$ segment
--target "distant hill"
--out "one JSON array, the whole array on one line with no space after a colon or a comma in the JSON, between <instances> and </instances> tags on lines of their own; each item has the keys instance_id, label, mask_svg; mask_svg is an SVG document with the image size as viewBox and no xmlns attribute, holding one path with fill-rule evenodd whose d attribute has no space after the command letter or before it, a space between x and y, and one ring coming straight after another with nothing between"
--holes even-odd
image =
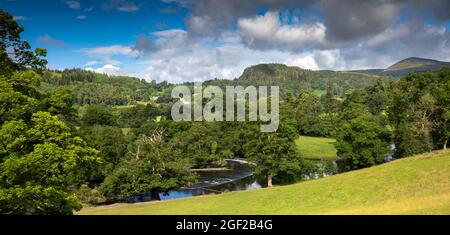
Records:
<instances>
[{"instance_id":1,"label":"distant hill","mask_svg":"<svg viewBox=\"0 0 450 235\"><path fill-rule=\"evenodd\" d=\"M411 57L398 62L393 65L392 65L384 70L383 73L390 74L406 74L412 72L437 71L439 70L443 67L446 66L450 67L450 62L446 62L428 59L419 58L413 57Z\"/></svg>"},{"instance_id":2,"label":"distant hill","mask_svg":"<svg viewBox=\"0 0 450 235\"><path fill-rule=\"evenodd\" d=\"M415 72L428 72L437 71L446 66L450 68L450 62L446 62L435 60L415 57L411 57L400 61L392 65L385 69L356 70L350 71L351 72L355 72L373 75L378 75L396 77L407 75L408 73Z\"/></svg>"},{"instance_id":3,"label":"distant hill","mask_svg":"<svg viewBox=\"0 0 450 235\"><path fill-rule=\"evenodd\" d=\"M235 85L248 86L252 85L257 86L270 86L275 85L280 86L280 91L285 94L289 92L293 94L298 94L299 91L307 89L319 92L324 92L328 87L331 88L335 95L343 95L345 91L354 88L358 88L365 87L373 83L380 76L377 76L361 73L340 72L330 71L318 71L308 70L293 66L289 66L282 64L259 64L246 68L241 76L234 80L212 80L207 82L207 85L216 85L220 86L229 85Z\"/></svg>"}]
</instances>

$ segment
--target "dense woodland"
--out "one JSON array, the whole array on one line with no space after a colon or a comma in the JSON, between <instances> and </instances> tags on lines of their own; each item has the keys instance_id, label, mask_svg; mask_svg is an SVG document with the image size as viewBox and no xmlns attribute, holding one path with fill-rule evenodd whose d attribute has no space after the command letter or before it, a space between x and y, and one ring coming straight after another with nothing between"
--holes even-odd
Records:
<instances>
[{"instance_id":1,"label":"dense woodland","mask_svg":"<svg viewBox=\"0 0 450 235\"><path fill-rule=\"evenodd\" d=\"M226 158L244 158L255 163L255 175L264 186L290 183L306 179L322 170L298 153L294 141L298 135L335 137L339 157L338 164L340 172L363 168L383 163L387 153L399 158L446 147L450 136L450 69L446 68L434 73L413 73L399 79L390 79L357 73L344 73L328 71L314 71L274 64L259 65L246 69L241 77L234 80L211 80L203 84L223 87L229 85L278 85L282 94L280 109L281 123L276 133L260 133L259 122L177 122L171 120L170 112L173 102L169 94L174 84L149 82L135 78L104 75L78 69L51 71L46 69L45 49L31 50L31 46L19 37L23 30L8 13L0 11L0 24L8 26L0 28L0 214L71 214L86 204L100 204L117 198L151 192L153 198L157 200L159 194L194 183L197 177L190 169L223 166Z\"/></svg>"}]
</instances>

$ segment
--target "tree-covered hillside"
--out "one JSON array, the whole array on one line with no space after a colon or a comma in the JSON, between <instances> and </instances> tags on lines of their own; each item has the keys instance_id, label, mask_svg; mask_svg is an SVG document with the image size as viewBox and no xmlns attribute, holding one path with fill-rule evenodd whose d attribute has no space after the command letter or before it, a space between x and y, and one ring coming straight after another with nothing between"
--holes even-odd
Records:
<instances>
[{"instance_id":1,"label":"tree-covered hillside","mask_svg":"<svg viewBox=\"0 0 450 235\"><path fill-rule=\"evenodd\" d=\"M165 95L166 99L170 92L169 88L172 87L165 82L157 84L156 82L147 82L138 78L122 76L111 76L104 74L100 74L80 69L68 69L61 71L46 71L42 77L41 91L46 92L56 88L61 88L70 90L74 96L74 102L81 105L88 104L123 105L136 104L137 101L149 101L157 97Z\"/></svg>"},{"instance_id":2,"label":"tree-covered hillside","mask_svg":"<svg viewBox=\"0 0 450 235\"><path fill-rule=\"evenodd\" d=\"M283 65L285 64L260 64L245 69L242 75L237 79L231 81L223 80L216 80L208 81L207 84L222 85L263 86L280 86L280 90L284 95L289 93L297 95L303 90L308 90L315 91L319 93L324 93L328 88L332 91L334 95L343 96L347 90L354 88L361 88L375 83L377 76L368 75L366 74L346 72L320 71L306 70L298 67Z\"/></svg>"}]
</instances>

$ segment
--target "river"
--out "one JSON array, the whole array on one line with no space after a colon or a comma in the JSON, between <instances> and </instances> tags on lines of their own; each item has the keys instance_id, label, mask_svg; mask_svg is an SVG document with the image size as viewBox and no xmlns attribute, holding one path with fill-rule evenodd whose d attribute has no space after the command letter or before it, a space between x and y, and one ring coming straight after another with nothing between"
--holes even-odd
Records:
<instances>
[{"instance_id":1,"label":"river","mask_svg":"<svg viewBox=\"0 0 450 235\"><path fill-rule=\"evenodd\" d=\"M217 194L229 191L238 191L256 189L261 188L261 185L257 183L253 175L252 165L238 160L227 160L227 166L228 170L200 171L196 173L199 175L198 181L189 187L184 187L178 190L172 190L167 194L161 193L160 196L161 200L165 200L211 194ZM131 196L124 200L127 202L139 202L151 200L150 194L143 194L145 195Z\"/></svg>"},{"instance_id":2,"label":"river","mask_svg":"<svg viewBox=\"0 0 450 235\"><path fill-rule=\"evenodd\" d=\"M170 191L168 195L160 194L161 200L174 199L176 198L189 197L201 195L222 193L228 191L237 191L255 189L262 188L256 181L253 176L252 166L244 162L232 160L227 160L227 167L230 170L208 171L197 172L199 176L198 182L189 187L185 187L179 190Z\"/></svg>"},{"instance_id":3,"label":"river","mask_svg":"<svg viewBox=\"0 0 450 235\"><path fill-rule=\"evenodd\" d=\"M160 195L160 200L165 200L188 197L211 194L219 194L224 192L249 190L261 188L261 184L257 183L253 174L253 165L250 164L243 161L227 159L227 168L230 170L204 170L196 172L199 176L198 181L189 187L184 187L178 190L173 190L166 194L162 193ZM325 168L331 167L336 169L336 164L333 160L330 165L318 160L314 162L318 167L318 172L308 176L306 176L306 179L315 179L321 177L325 177L336 173L332 169L332 174ZM127 197L124 201L129 203L147 201L151 200L149 193L143 195Z\"/></svg>"}]
</instances>

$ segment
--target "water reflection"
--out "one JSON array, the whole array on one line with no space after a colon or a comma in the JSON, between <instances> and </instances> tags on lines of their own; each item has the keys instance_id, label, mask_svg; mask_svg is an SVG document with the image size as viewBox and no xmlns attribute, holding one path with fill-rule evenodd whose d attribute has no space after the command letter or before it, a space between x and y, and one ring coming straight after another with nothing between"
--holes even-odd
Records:
<instances>
[{"instance_id":1,"label":"water reflection","mask_svg":"<svg viewBox=\"0 0 450 235\"><path fill-rule=\"evenodd\" d=\"M199 176L198 182L189 187L185 187L179 190L170 191L169 194L160 194L161 200L173 199L178 198L210 194L216 194L228 191L238 191L262 188L256 181L253 176L252 166L238 161L227 160L229 170L223 171L208 171L198 172Z\"/></svg>"}]
</instances>

